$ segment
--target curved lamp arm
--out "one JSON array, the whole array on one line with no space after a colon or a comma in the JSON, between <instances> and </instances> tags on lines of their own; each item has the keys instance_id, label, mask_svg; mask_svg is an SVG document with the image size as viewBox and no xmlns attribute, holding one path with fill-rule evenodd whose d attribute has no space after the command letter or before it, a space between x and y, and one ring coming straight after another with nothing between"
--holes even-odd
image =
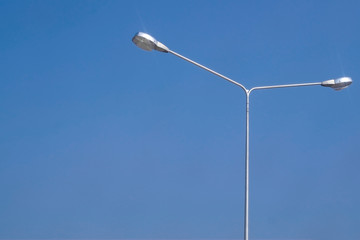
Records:
<instances>
[{"instance_id":1,"label":"curved lamp arm","mask_svg":"<svg viewBox=\"0 0 360 240\"><path fill-rule=\"evenodd\" d=\"M195 65L209 72L226 80L236 85L241 87L245 92L248 91L243 85L221 74L200 64L194 61L179 54L169 49L168 48L168 52L178 57Z\"/></svg>"},{"instance_id":2,"label":"curved lamp arm","mask_svg":"<svg viewBox=\"0 0 360 240\"><path fill-rule=\"evenodd\" d=\"M313 83L308 83L294 84L278 85L264 86L254 87L249 90L249 93L255 90L268 89L281 88L296 87L311 86L318 85L322 85L322 82L317 82Z\"/></svg>"}]
</instances>

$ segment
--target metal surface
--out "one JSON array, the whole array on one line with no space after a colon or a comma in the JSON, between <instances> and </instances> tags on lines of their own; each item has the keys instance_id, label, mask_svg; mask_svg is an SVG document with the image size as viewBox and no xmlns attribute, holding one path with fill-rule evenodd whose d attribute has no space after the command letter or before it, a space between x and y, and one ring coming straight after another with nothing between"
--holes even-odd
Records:
<instances>
[{"instance_id":1,"label":"metal surface","mask_svg":"<svg viewBox=\"0 0 360 240\"><path fill-rule=\"evenodd\" d=\"M347 87L352 84L352 79L349 77L340 77L342 78L333 79L325 81L322 82L321 85L326 87L330 87L334 89L335 90L341 90Z\"/></svg>"},{"instance_id":2,"label":"metal surface","mask_svg":"<svg viewBox=\"0 0 360 240\"><path fill-rule=\"evenodd\" d=\"M137 32L139 33L136 33L132 39L132 40L136 46L137 45L140 48L147 51L155 50L163 52L168 52L168 48L163 44L150 35L146 33L141 32Z\"/></svg>"},{"instance_id":3,"label":"metal surface","mask_svg":"<svg viewBox=\"0 0 360 240\"><path fill-rule=\"evenodd\" d=\"M340 90L349 86L352 82L351 78L345 77L329 80L321 82L307 83L292 84L280 85L262 86L254 87L249 90L241 84L221 74L177 53L167 48L166 46L159 42L149 35L144 33L138 33L134 36L133 41L136 45L145 50L151 50L153 49L164 52L168 52L203 69L232 83L242 88L246 95L246 128L245 161L245 189L244 224L244 240L248 240L249 236L249 145L250 147L249 138L250 133L249 130L250 100L250 95L252 91L257 90L267 89L282 88L299 87L321 85L321 86L330 87L336 90Z\"/></svg>"},{"instance_id":4,"label":"metal surface","mask_svg":"<svg viewBox=\"0 0 360 240\"><path fill-rule=\"evenodd\" d=\"M169 49L168 48L168 52L176 56L193 64L205 70L210 72L211 73L224 79L238 86L239 86L246 92L247 90L243 85L221 74L216 72L216 71L210 69L194 61L179 54Z\"/></svg>"},{"instance_id":5,"label":"metal surface","mask_svg":"<svg viewBox=\"0 0 360 240\"><path fill-rule=\"evenodd\" d=\"M246 134L245 155L245 199L244 220L244 240L248 240L249 232L249 133L249 125L250 97L250 93L252 92L247 90L246 93Z\"/></svg>"},{"instance_id":6,"label":"metal surface","mask_svg":"<svg viewBox=\"0 0 360 240\"><path fill-rule=\"evenodd\" d=\"M253 87L254 88L250 89L250 92L255 90L266 89L283 88L296 87L311 86L318 85L322 85L322 83L320 82L317 82L313 83L308 83L294 84L278 85L265 86Z\"/></svg>"},{"instance_id":7,"label":"metal surface","mask_svg":"<svg viewBox=\"0 0 360 240\"><path fill-rule=\"evenodd\" d=\"M156 44L154 43L156 42L155 38L154 38L148 34L141 32L139 32L135 34L135 35L132 39L133 43L143 50L150 51L154 49Z\"/></svg>"}]
</instances>

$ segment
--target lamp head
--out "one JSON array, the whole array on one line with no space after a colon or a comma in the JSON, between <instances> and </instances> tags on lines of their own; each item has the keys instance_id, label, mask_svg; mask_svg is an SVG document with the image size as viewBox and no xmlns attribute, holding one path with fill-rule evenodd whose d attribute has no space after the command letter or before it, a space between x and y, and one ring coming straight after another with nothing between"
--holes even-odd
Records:
<instances>
[{"instance_id":1,"label":"lamp head","mask_svg":"<svg viewBox=\"0 0 360 240\"><path fill-rule=\"evenodd\" d=\"M322 82L321 85L326 87L330 87L334 89L335 90L341 90L347 87L352 83L352 79L349 77L340 77L342 78L333 79L325 81Z\"/></svg>"},{"instance_id":2,"label":"lamp head","mask_svg":"<svg viewBox=\"0 0 360 240\"><path fill-rule=\"evenodd\" d=\"M150 35L146 33L140 32L139 32L135 34L135 35L132 39L133 43L139 47L140 48L147 51L155 50L163 52L168 52L169 50L165 45L158 41Z\"/></svg>"}]
</instances>

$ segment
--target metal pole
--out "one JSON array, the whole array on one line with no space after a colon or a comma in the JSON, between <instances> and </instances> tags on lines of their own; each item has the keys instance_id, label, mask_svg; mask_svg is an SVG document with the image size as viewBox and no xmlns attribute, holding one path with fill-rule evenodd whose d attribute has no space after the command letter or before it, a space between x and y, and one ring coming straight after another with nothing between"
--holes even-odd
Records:
<instances>
[{"instance_id":1,"label":"metal pole","mask_svg":"<svg viewBox=\"0 0 360 240\"><path fill-rule=\"evenodd\" d=\"M248 89L246 92L246 136L245 157L245 200L244 229L244 240L248 240L249 232L249 108L250 92Z\"/></svg>"}]
</instances>

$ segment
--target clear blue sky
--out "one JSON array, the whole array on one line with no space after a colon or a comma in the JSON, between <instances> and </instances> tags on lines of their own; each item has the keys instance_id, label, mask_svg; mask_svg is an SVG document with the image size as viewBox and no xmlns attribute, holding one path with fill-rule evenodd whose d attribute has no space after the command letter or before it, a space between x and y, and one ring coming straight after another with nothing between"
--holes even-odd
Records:
<instances>
[{"instance_id":1,"label":"clear blue sky","mask_svg":"<svg viewBox=\"0 0 360 240\"><path fill-rule=\"evenodd\" d=\"M250 174L250 239L360 240L360 126L360 67L360 31L359 1L62 1L1 1L0 9L0 239L243 239L245 96L241 89L188 63L169 54L143 51L132 44L131 39L137 31L148 32L172 49L242 83L247 87L276 84L315 82L350 75L355 83L341 92L319 86L293 89L280 89L254 92L251 99Z\"/></svg>"}]
</instances>

